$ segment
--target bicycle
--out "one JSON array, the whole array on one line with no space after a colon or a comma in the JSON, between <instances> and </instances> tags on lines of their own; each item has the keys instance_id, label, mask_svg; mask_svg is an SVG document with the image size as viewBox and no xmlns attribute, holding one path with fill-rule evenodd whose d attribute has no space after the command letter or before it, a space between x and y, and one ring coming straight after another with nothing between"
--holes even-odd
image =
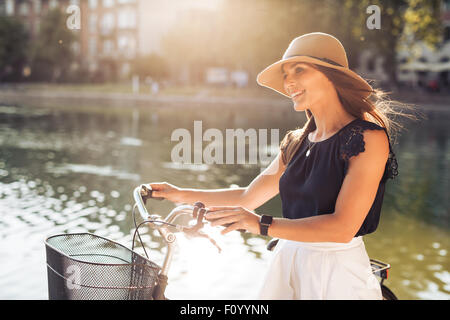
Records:
<instances>
[{"instance_id":1,"label":"bicycle","mask_svg":"<svg viewBox=\"0 0 450 320\"><path fill-rule=\"evenodd\" d=\"M200 202L190 205L182 205L174 208L163 221L159 215L149 215L145 205L149 198L158 199L153 197L151 187L143 184L135 188L133 195L135 202L133 209L133 217L135 225L131 249L109 239L89 233L60 234L51 236L45 240L47 263L48 285L49 300L107 300L111 299L130 300L168 300L165 295L169 271L173 256L176 238L175 233L182 232L191 237L207 237L220 250L215 241L201 231L204 224L203 217L206 212L205 206ZM139 233L139 228L146 224L157 230L164 240L167 246L167 252L161 266L150 260ZM193 225L186 225L176 224L175 220L183 215L189 215L197 219L197 223ZM144 251L145 257L133 250L137 235ZM136 224L136 208L144 221Z\"/></svg>"},{"instance_id":2,"label":"bicycle","mask_svg":"<svg viewBox=\"0 0 450 320\"><path fill-rule=\"evenodd\" d=\"M146 203L148 199L163 200L152 196L152 187L143 184L135 188L133 192L134 204L132 213L135 226L132 242L132 248L130 249L112 240L89 233L58 234L48 237L45 241L47 262L48 290L50 300L79 300L90 299L105 300L109 299L132 300L168 300L164 293L168 282L168 273L173 257L176 238L175 233L182 232L191 237L204 237L209 239L220 251L221 249L214 240L200 230L205 226L203 219L206 209L203 203L197 202L193 205L184 205L178 206L171 211L164 220L158 215L150 215L147 210ZM150 260L139 232L139 228L146 224L157 230L164 240L167 246L167 251L161 266ZM388 300L397 299L393 293L382 283L388 276L389 265L376 260L371 260L373 272L381 278L381 284L384 298ZM186 225L176 224L175 220L185 214L197 220L195 225ZM133 250L137 237L144 251L145 257ZM267 249L272 251L277 241L276 239L268 243ZM136 208L143 221L137 224L136 219Z\"/></svg>"}]
</instances>

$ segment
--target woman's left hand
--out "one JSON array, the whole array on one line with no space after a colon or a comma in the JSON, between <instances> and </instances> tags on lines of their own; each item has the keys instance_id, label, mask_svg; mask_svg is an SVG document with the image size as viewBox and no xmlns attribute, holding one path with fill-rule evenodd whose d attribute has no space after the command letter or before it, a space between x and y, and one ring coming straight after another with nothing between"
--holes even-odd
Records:
<instances>
[{"instance_id":1,"label":"woman's left hand","mask_svg":"<svg viewBox=\"0 0 450 320\"><path fill-rule=\"evenodd\" d=\"M244 229L249 232L256 234L260 233L259 225L260 217L259 215L245 208L238 206L212 206L207 208L207 212L205 215L206 220L210 221L212 226L228 225L221 233L223 235L231 231L240 229Z\"/></svg>"}]
</instances>

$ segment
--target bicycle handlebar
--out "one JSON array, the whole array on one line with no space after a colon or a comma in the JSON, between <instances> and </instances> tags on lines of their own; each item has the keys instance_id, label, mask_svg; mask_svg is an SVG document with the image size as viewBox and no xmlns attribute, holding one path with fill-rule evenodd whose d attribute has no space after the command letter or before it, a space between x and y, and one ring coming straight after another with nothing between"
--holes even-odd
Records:
<instances>
[{"instance_id":1,"label":"bicycle handlebar","mask_svg":"<svg viewBox=\"0 0 450 320\"><path fill-rule=\"evenodd\" d=\"M143 220L151 220L153 224L159 221L164 224L172 224L177 230L182 231L187 226L175 225L174 222L178 217L185 214L190 216L194 211L194 219L196 215L195 207L204 208L204 203L198 202L194 205L182 205L174 208L164 220L160 220L161 217L157 215L150 215L147 210L145 205L148 198L160 200L165 198L160 198L152 197L152 190L150 186L142 184L134 189L133 196L138 210Z\"/></svg>"},{"instance_id":2,"label":"bicycle handlebar","mask_svg":"<svg viewBox=\"0 0 450 320\"><path fill-rule=\"evenodd\" d=\"M158 200L162 200L165 198L157 197L153 197L152 195L153 191L150 185L147 185L143 184L135 188L133 194L136 205L137 203L138 210L142 218L142 219L146 220L150 217L145 206L147 199L151 198L154 199Z\"/></svg>"},{"instance_id":3,"label":"bicycle handlebar","mask_svg":"<svg viewBox=\"0 0 450 320\"><path fill-rule=\"evenodd\" d=\"M187 236L192 236L207 237L221 252L221 249L214 240L200 230L204 226L203 217L206 211L203 203L197 202L193 205L182 205L173 209L163 221L159 215L150 215L145 206L146 200L150 198L160 200L164 199L161 198L152 197L152 191L151 186L142 184L134 189L133 195L135 202L135 208L137 208L143 220L151 224L161 234L168 246L168 250L161 270L161 274L167 276L168 270L172 260L173 252L173 246L176 239L175 234L168 229L169 225L176 228L176 230L184 232ZM174 224L174 221L182 215L191 215L195 218L197 218L197 223L192 226L186 226Z\"/></svg>"}]
</instances>

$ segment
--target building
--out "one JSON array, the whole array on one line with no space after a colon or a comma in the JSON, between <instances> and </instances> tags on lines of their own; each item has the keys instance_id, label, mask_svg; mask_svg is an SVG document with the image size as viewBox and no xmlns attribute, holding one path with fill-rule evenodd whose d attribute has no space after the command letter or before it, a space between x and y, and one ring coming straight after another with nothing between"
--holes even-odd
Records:
<instances>
[{"instance_id":1,"label":"building","mask_svg":"<svg viewBox=\"0 0 450 320\"><path fill-rule=\"evenodd\" d=\"M131 70L131 63L138 56L139 40L139 0L81 0L81 28L80 39L84 66L91 74L100 73L102 78L101 80L127 77Z\"/></svg>"},{"instance_id":2,"label":"building","mask_svg":"<svg viewBox=\"0 0 450 320\"><path fill-rule=\"evenodd\" d=\"M80 11L80 29L73 31L78 33L78 39L73 45L73 49L81 66L77 66L85 69L95 78L100 80L115 79L128 76L131 69L131 63L138 54L139 42L139 15L140 3L145 2L141 0L1 0L0 5L0 14L17 17L23 22L30 34L32 41L38 35L41 21L50 9L59 8L69 17L70 14L65 10L71 5L77 5Z\"/></svg>"},{"instance_id":3,"label":"building","mask_svg":"<svg viewBox=\"0 0 450 320\"><path fill-rule=\"evenodd\" d=\"M81 16L81 29L77 31L80 39L74 44L73 49L80 58L81 67L100 80L113 80L119 78L129 78L132 66L132 61L139 56L144 56L154 53L162 54L161 40L170 29L181 12L195 8L213 10L217 8L221 0L0 0L0 15L15 16L23 21L33 38L38 34L41 21L47 12L53 8L59 8L65 12L69 5L76 5L80 8Z\"/></svg>"}]
</instances>

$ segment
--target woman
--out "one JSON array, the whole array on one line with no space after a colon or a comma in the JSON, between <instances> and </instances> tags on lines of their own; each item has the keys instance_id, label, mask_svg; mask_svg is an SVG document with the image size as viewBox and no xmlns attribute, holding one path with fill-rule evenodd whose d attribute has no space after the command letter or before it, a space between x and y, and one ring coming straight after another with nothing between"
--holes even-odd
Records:
<instances>
[{"instance_id":1,"label":"woman","mask_svg":"<svg viewBox=\"0 0 450 320\"><path fill-rule=\"evenodd\" d=\"M363 236L377 229L387 179L397 175L397 164L389 138L391 121L385 115L389 107L382 99L382 92L373 90L367 82L348 68L346 52L339 40L328 34L317 32L298 37L292 41L281 60L269 66L258 75L257 82L292 99L295 111L306 111L307 121L302 128L289 131L280 144L280 152L267 169L252 181L247 188L210 190L182 189L166 183L151 183L155 197L163 197L172 201L192 203L202 201L209 209L205 216L214 226L227 225L222 234L239 229L282 239L277 246L267 275L260 292L260 299L381 299L381 288L371 271L369 258L364 247ZM282 201L283 218L273 218L269 215L258 215L253 211L279 193Z\"/></svg>"}]
</instances>

